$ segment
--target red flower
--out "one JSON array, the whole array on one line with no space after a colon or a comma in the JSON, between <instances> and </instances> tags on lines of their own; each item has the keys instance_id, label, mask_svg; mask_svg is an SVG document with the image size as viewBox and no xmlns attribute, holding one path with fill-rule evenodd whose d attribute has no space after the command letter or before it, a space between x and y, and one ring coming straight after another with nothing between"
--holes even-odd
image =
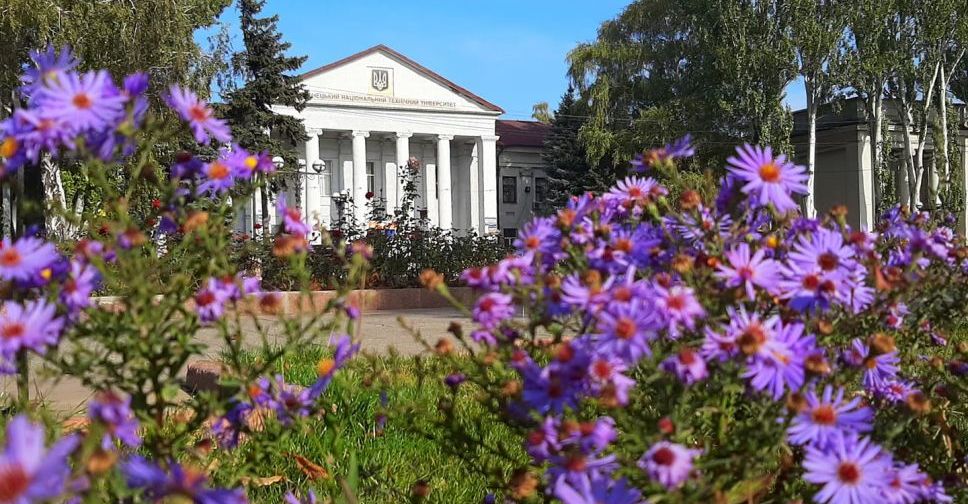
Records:
<instances>
[{"instance_id":1,"label":"red flower","mask_svg":"<svg viewBox=\"0 0 968 504\"><path fill-rule=\"evenodd\" d=\"M368 199L368 200L373 198L374 197L374 193L371 191L370 191L365 194L365 198Z\"/></svg>"}]
</instances>

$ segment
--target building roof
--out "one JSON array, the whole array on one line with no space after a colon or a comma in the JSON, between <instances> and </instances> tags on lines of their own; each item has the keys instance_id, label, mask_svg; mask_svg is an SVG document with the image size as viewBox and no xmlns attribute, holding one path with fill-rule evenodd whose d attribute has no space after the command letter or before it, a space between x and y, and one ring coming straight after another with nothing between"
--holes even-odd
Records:
<instances>
[{"instance_id":1,"label":"building roof","mask_svg":"<svg viewBox=\"0 0 968 504\"><path fill-rule=\"evenodd\" d=\"M544 146L544 142L549 133L551 128L548 124L537 121L507 120L497 120L495 124L495 133L500 137L498 143L505 147L519 146L520 147L535 147L540 148Z\"/></svg>"},{"instance_id":2,"label":"building roof","mask_svg":"<svg viewBox=\"0 0 968 504\"><path fill-rule=\"evenodd\" d=\"M322 66L308 71L300 75L299 79L305 79L351 62L377 52L381 52L454 92L476 103L486 109L495 112L504 113L503 109L451 81L387 46L379 44L331 63Z\"/></svg>"}]
</instances>

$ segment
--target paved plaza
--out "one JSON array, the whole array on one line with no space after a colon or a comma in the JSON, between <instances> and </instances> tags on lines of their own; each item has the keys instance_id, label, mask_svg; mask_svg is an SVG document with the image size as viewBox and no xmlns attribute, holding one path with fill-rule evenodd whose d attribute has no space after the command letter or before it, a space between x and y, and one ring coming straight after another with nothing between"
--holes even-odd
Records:
<instances>
[{"instance_id":1,"label":"paved plaza","mask_svg":"<svg viewBox=\"0 0 968 504\"><path fill-rule=\"evenodd\" d=\"M401 325L397 318L403 317L409 325L420 332L431 343L448 334L446 330L451 321L464 321L463 315L450 308L437 309L391 310L365 313L362 318L361 342L363 352L384 353L392 348L404 355L412 355L422 352L423 348ZM43 376L37 376L32 378L31 397L38 400L42 398L55 410L68 413L84 411L92 392L73 379L62 377L58 380ZM197 337L208 345L208 351L205 358L216 360L223 345L215 330L202 328ZM252 321L243 323L242 332L245 345L250 348L258 346L261 338ZM0 377L2 394L16 395L15 377ZM279 334L278 328L271 328L276 318L264 315L259 321L268 329L270 341Z\"/></svg>"}]
</instances>

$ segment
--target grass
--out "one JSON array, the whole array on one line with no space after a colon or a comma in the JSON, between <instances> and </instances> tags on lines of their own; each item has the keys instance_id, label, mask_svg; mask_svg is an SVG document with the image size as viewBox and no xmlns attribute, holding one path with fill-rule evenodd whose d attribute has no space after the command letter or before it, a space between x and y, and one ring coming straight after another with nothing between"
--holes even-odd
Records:
<instances>
[{"instance_id":1,"label":"grass","mask_svg":"<svg viewBox=\"0 0 968 504\"><path fill-rule=\"evenodd\" d=\"M356 358L340 372L324 396L330 403L327 415L310 421L307 429L284 432L281 440L268 449L250 441L221 461L227 468L241 469L244 462L260 477L273 483L262 486L250 483L248 493L253 502L277 502L288 489L314 489L318 495L339 496L341 478L354 487L359 503L397 503L410 501L414 484L425 482L430 490L427 502L460 503L480 503L489 491L487 471L504 477L526 461L521 440L505 426L494 421L470 395L474 393L474 386L464 386L456 397L442 384L423 380L422 375L439 376L449 363L435 357L420 358L392 356ZM321 348L307 348L281 362L287 382L309 386L316 378L315 365L327 350ZM453 401L462 430L468 429L489 447L501 447L510 452L505 456L494 455L475 443L452 443L448 431L440 422L444 416L437 407L440 401ZM295 454L326 468L330 478L311 479L299 468ZM377 427L377 416L384 413L389 417L382 432ZM386 394L386 408L381 402L381 392ZM257 354L246 354L247 359L259 359ZM257 455L257 451L269 451L267 455Z\"/></svg>"}]
</instances>

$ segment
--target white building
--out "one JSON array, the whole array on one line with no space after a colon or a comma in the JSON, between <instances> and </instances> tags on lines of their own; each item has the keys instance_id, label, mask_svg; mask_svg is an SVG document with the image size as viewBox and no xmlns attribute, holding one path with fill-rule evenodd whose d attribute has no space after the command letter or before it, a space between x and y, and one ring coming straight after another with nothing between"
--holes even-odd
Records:
<instances>
[{"instance_id":1,"label":"white building","mask_svg":"<svg viewBox=\"0 0 968 504\"><path fill-rule=\"evenodd\" d=\"M366 222L368 193L377 200L385 200L388 212L398 205L402 194L397 170L412 156L421 162L419 197L416 205L434 226L496 234L503 219L499 207L499 185L497 119L504 110L386 46L379 45L302 74L301 80L311 94L311 100L301 113L287 107L278 110L301 118L309 138L301 149L300 176L303 183L299 198L310 221L328 228L338 219L342 198L352 197L358 222ZM261 220L261 204L254 204L241 218L240 227L247 229ZM514 154L516 146L502 152L501 171L516 164ZM516 228L522 212L531 210L515 203L511 215L504 215ZM533 162L533 147L520 147L529 167Z\"/></svg>"}]
</instances>

